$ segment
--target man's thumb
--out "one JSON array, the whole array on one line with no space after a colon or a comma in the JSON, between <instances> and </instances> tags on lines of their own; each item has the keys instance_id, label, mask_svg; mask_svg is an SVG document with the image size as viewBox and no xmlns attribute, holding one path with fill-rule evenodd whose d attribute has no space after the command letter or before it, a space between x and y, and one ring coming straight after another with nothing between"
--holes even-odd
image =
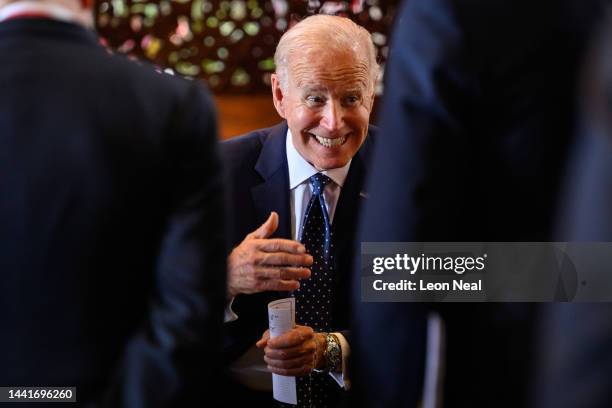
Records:
<instances>
[{"instance_id":1,"label":"man's thumb","mask_svg":"<svg viewBox=\"0 0 612 408\"><path fill-rule=\"evenodd\" d=\"M256 230L251 234L251 238L268 238L277 230L279 221L277 212L272 211L268 219Z\"/></svg>"}]
</instances>

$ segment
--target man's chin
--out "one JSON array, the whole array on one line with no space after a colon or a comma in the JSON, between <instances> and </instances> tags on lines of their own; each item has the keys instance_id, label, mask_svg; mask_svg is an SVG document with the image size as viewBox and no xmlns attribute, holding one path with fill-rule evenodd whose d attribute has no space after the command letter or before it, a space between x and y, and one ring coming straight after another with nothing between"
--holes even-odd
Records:
<instances>
[{"instance_id":1,"label":"man's chin","mask_svg":"<svg viewBox=\"0 0 612 408\"><path fill-rule=\"evenodd\" d=\"M310 162L317 170L322 171L343 167L349 162L341 158L320 159L320 157Z\"/></svg>"}]
</instances>

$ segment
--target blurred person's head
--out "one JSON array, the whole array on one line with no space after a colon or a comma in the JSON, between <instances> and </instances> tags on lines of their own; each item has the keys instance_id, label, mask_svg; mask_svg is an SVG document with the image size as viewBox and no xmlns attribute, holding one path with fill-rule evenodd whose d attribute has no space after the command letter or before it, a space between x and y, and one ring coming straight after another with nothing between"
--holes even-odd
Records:
<instances>
[{"instance_id":1,"label":"blurred person's head","mask_svg":"<svg viewBox=\"0 0 612 408\"><path fill-rule=\"evenodd\" d=\"M379 73L379 67L376 61L376 51L370 35L367 31L347 18L325 15L315 15L302 20L286 32L280 39L275 55L276 73L272 75L272 88L274 104L280 116L287 120L295 148L307 161L320 170L342 167L347 164L360 148L367 135L369 119L374 100L375 86Z\"/></svg>"},{"instance_id":2,"label":"blurred person's head","mask_svg":"<svg viewBox=\"0 0 612 408\"><path fill-rule=\"evenodd\" d=\"M69 13L66 18L82 25L93 28L94 24L93 15L94 0L0 0L0 10L9 8L21 4L35 4L54 12L58 12L56 7L60 6L63 10L59 12L64 14Z\"/></svg>"}]
</instances>

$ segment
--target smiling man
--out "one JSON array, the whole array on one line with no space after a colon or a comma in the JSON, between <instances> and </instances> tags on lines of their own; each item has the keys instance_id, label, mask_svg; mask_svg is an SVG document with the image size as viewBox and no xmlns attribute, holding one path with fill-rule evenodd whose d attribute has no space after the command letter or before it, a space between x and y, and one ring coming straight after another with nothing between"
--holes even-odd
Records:
<instances>
[{"instance_id":1,"label":"smiling man","mask_svg":"<svg viewBox=\"0 0 612 408\"><path fill-rule=\"evenodd\" d=\"M297 377L299 407L335 406L348 386L345 362L351 350L348 330L351 263L358 208L366 195L362 188L373 130L368 123L373 103L375 85L379 72L374 45L367 31L346 18L324 15L307 17L283 35L275 53L276 73L272 75L273 104L284 121L273 128L259 130L226 142L222 149L230 177L231 251L228 258L228 305L226 320L226 355L230 396L238 403L264 403L271 398L270 372ZM267 302L292 295L296 300L296 328L270 341L267 331ZM268 371L257 370L257 364Z\"/></svg>"}]
</instances>

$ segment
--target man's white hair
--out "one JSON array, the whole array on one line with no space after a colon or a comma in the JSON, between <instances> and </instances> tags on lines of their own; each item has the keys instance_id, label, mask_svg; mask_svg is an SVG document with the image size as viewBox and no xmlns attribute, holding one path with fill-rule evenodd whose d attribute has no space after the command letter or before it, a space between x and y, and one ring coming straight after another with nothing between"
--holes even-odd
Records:
<instances>
[{"instance_id":1,"label":"man's white hair","mask_svg":"<svg viewBox=\"0 0 612 408\"><path fill-rule=\"evenodd\" d=\"M373 90L380 72L380 67L376 60L376 50L370 33L365 29L347 18L336 16L320 14L310 16L301 21L285 32L278 43L274 57L276 68L276 73L279 79L281 89L286 90L288 79L288 64L295 52L313 51L322 50L341 53L351 49L358 58L363 58L368 66L371 80L369 87Z\"/></svg>"}]
</instances>

